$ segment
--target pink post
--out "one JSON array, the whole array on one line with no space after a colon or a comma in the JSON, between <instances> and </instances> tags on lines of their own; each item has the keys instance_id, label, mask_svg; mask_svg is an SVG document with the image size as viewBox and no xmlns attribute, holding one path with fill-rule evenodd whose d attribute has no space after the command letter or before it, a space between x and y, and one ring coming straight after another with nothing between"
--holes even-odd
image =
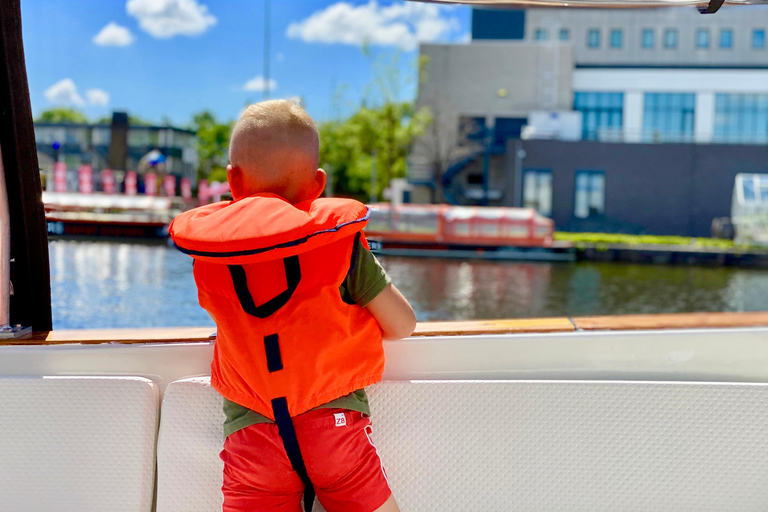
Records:
<instances>
[{"instance_id":1,"label":"pink post","mask_svg":"<svg viewBox=\"0 0 768 512\"><path fill-rule=\"evenodd\" d=\"M91 194L93 191L93 171L91 165L81 165L78 170L79 191L83 194Z\"/></svg>"},{"instance_id":2,"label":"pink post","mask_svg":"<svg viewBox=\"0 0 768 512\"><path fill-rule=\"evenodd\" d=\"M59 162L55 162L53 167L54 173L54 192L67 192L67 170L65 162Z\"/></svg>"},{"instance_id":3,"label":"pink post","mask_svg":"<svg viewBox=\"0 0 768 512\"><path fill-rule=\"evenodd\" d=\"M115 194L115 181L114 172L110 169L104 169L101 171L102 187L102 191L106 194Z\"/></svg>"},{"instance_id":4,"label":"pink post","mask_svg":"<svg viewBox=\"0 0 768 512\"><path fill-rule=\"evenodd\" d=\"M147 173L144 178L145 184L145 195L149 196L153 196L157 195L157 173Z\"/></svg>"},{"instance_id":5,"label":"pink post","mask_svg":"<svg viewBox=\"0 0 768 512\"><path fill-rule=\"evenodd\" d=\"M181 195L184 201L190 201L192 198L192 192L191 179L184 177L186 178L181 178L180 183Z\"/></svg>"},{"instance_id":6,"label":"pink post","mask_svg":"<svg viewBox=\"0 0 768 512\"><path fill-rule=\"evenodd\" d=\"M176 194L176 176L170 174L163 177L163 188L167 197L174 197Z\"/></svg>"},{"instance_id":7,"label":"pink post","mask_svg":"<svg viewBox=\"0 0 768 512\"><path fill-rule=\"evenodd\" d=\"M201 204L205 204L209 202L209 189L207 180L201 179L198 183L198 199Z\"/></svg>"},{"instance_id":8,"label":"pink post","mask_svg":"<svg viewBox=\"0 0 768 512\"><path fill-rule=\"evenodd\" d=\"M124 184L125 188L125 195L137 195L137 172L130 170L126 172Z\"/></svg>"}]
</instances>

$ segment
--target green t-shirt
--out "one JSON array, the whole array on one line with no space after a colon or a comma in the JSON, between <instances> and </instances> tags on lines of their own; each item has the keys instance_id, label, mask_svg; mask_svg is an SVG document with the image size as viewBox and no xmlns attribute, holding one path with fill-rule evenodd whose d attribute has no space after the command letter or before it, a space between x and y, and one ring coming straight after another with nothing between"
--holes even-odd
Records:
<instances>
[{"instance_id":1,"label":"green t-shirt","mask_svg":"<svg viewBox=\"0 0 768 512\"><path fill-rule=\"evenodd\" d=\"M363 246L362 242L358 242L357 255L354 267L340 287L338 292L343 296L348 295L359 307L366 307L391 281L373 254ZM226 418L224 424L224 433L225 437L243 428L260 423L274 423L271 419L225 398L223 407ZM370 414L367 396L363 388L338 398L318 407L319 408L340 408Z\"/></svg>"}]
</instances>

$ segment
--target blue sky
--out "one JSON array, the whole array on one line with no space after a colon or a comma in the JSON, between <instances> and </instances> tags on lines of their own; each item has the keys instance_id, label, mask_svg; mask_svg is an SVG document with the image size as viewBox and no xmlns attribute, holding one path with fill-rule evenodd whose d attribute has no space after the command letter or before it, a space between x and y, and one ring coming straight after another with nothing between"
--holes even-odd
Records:
<instances>
[{"instance_id":1,"label":"blue sky","mask_svg":"<svg viewBox=\"0 0 768 512\"><path fill-rule=\"evenodd\" d=\"M246 103L261 100L266 83L263 78L264 0L22 0L22 23L28 76L33 113L56 105L75 106L94 119L117 109L156 121L166 116L176 124L186 124L193 113L207 108L223 119L235 119ZM271 97L300 97L310 114L318 120L330 119L359 103L372 77L372 62L399 54L402 77L414 80L418 41L463 42L468 38L470 12L467 8L395 1L271 0L271 77L275 82ZM344 92L341 110L332 107L332 92L341 88ZM402 97L413 98L414 86L403 88ZM362 50L363 43L370 51L367 57Z\"/></svg>"}]
</instances>

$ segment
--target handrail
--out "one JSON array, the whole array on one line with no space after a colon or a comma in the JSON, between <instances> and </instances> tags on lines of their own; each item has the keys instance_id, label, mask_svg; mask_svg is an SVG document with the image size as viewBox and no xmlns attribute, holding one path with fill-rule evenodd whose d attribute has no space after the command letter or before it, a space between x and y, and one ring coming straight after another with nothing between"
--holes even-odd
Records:
<instances>
[{"instance_id":1,"label":"handrail","mask_svg":"<svg viewBox=\"0 0 768 512\"><path fill-rule=\"evenodd\" d=\"M500 334L594 331L666 330L673 329L706 329L768 327L768 312L727 312L723 313L696 313L571 317L561 317L529 319L484 320L466 321L422 322L417 325L412 337L489 335ZM35 333L28 339L0 340L0 345L41 345L117 343L126 344L212 342L215 338L215 327L129 328L115 329L59 330Z\"/></svg>"}]
</instances>

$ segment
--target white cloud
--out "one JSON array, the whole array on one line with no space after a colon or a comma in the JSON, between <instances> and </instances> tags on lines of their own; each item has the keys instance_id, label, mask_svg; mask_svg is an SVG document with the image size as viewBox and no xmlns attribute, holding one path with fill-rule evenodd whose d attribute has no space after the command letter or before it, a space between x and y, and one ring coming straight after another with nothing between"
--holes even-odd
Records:
<instances>
[{"instance_id":1,"label":"white cloud","mask_svg":"<svg viewBox=\"0 0 768 512\"><path fill-rule=\"evenodd\" d=\"M93 39L94 43L101 46L128 46L134 41L134 37L130 31L125 27L118 25L113 22L109 22Z\"/></svg>"},{"instance_id":2,"label":"white cloud","mask_svg":"<svg viewBox=\"0 0 768 512\"><path fill-rule=\"evenodd\" d=\"M137 19L141 28L156 38L169 38L179 35L186 35L191 36L198 35L204 32L211 26L217 24L217 18L209 13L206 5L198 4L197 0L128 0L126 7L127 13Z\"/></svg>"},{"instance_id":3,"label":"white cloud","mask_svg":"<svg viewBox=\"0 0 768 512\"><path fill-rule=\"evenodd\" d=\"M314 13L304 20L290 24L287 30L287 36L307 42L336 43L355 45L370 44L384 46L396 46L406 50L414 50L420 42L429 42L446 38L460 29L458 19L450 14L454 8L413 2L392 4L388 6L381 6L374 0L367 4L356 6L342 1Z\"/></svg>"},{"instance_id":4,"label":"white cloud","mask_svg":"<svg viewBox=\"0 0 768 512\"><path fill-rule=\"evenodd\" d=\"M263 76L257 76L246 82L243 87L244 90L252 92L264 92L267 88L267 84L270 91L277 89L277 83L274 79L270 79L268 85Z\"/></svg>"},{"instance_id":5,"label":"white cloud","mask_svg":"<svg viewBox=\"0 0 768 512\"><path fill-rule=\"evenodd\" d=\"M97 89L90 89L85 92L87 100L90 105L95 106L104 107L108 105L110 97L109 93L103 90Z\"/></svg>"},{"instance_id":6,"label":"white cloud","mask_svg":"<svg viewBox=\"0 0 768 512\"><path fill-rule=\"evenodd\" d=\"M77 88L74 82L70 78L66 78L54 84L44 91L44 95L50 103L58 105L70 105L81 106L85 104L84 100L77 91Z\"/></svg>"}]
</instances>

